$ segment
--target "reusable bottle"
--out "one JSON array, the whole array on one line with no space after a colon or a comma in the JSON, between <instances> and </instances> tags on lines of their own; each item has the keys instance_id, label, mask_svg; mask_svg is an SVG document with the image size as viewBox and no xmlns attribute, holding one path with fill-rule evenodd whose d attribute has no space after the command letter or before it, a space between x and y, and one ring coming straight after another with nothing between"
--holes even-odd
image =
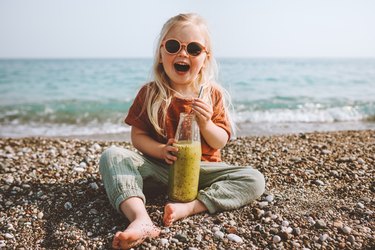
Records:
<instances>
[{"instance_id":1,"label":"reusable bottle","mask_svg":"<svg viewBox=\"0 0 375 250\"><path fill-rule=\"evenodd\" d=\"M198 191L199 174L200 170L201 154L202 154L201 149L200 134L198 125L195 119L195 114L181 113L175 137L176 142L173 145L178 148L177 159L170 168L169 173L169 198L171 201L182 202L188 202L193 200L196 198Z\"/></svg>"}]
</instances>

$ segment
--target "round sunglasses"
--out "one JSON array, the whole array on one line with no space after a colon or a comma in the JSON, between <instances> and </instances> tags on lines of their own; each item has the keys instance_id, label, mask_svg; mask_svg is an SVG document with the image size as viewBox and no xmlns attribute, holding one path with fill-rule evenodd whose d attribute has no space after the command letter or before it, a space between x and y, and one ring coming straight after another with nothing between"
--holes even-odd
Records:
<instances>
[{"instance_id":1,"label":"round sunglasses","mask_svg":"<svg viewBox=\"0 0 375 250\"><path fill-rule=\"evenodd\" d=\"M206 52L208 55L208 52L204 46L197 42L191 42L187 44L186 43L182 43L176 39L169 39L162 42L161 46L165 48L166 52L170 54L176 54L180 52L183 47L185 47L187 53L191 56L199 56L202 52Z\"/></svg>"}]
</instances>

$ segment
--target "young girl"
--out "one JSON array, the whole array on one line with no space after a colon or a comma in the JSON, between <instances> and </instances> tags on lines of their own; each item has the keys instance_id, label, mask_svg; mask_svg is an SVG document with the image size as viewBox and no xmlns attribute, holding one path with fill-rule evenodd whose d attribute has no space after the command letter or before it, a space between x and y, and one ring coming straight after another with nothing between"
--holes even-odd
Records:
<instances>
[{"instance_id":1,"label":"young girl","mask_svg":"<svg viewBox=\"0 0 375 250\"><path fill-rule=\"evenodd\" d=\"M111 147L104 151L100 161L100 171L108 197L112 205L130 221L130 225L122 232L117 232L112 243L114 248L127 249L138 245L147 237L157 237L161 230L153 224L145 208L145 197L143 193L143 186L152 183L166 186L168 182L168 173L170 165L177 159L175 155L177 148L173 146L174 139L180 112L194 112L201 134L202 156L199 183L199 194L194 201L186 203L166 203L163 219L165 226L170 226L173 222L191 215L207 211L211 213L238 208L249 203L260 196L264 191L265 183L263 175L256 170L249 167L236 167L221 162L220 149L224 147L230 138L231 134L231 126L227 111L225 95L223 90L215 81L216 64L212 52L211 42L206 24L202 18L195 14L180 14L168 20L162 28L156 51L153 69L154 77L153 81L143 86L138 93L125 120L127 124L131 125L131 139L134 146L142 154L122 148ZM197 99L199 88L203 86L202 98Z\"/></svg>"}]
</instances>

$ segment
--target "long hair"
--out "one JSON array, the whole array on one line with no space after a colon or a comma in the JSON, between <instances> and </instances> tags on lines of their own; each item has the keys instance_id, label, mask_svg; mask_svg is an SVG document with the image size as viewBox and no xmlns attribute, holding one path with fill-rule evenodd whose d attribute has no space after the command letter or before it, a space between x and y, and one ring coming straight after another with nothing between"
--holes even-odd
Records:
<instances>
[{"instance_id":1,"label":"long hair","mask_svg":"<svg viewBox=\"0 0 375 250\"><path fill-rule=\"evenodd\" d=\"M209 31L205 20L199 15L192 13L180 14L169 19L162 28L157 41L154 58L152 80L148 86L146 100L146 108L149 119L158 134L165 135L164 127L166 115L168 107L171 102L172 97L175 92L171 87L170 80L165 71L163 66L160 62L161 54L161 44L169 31L177 27L181 27L185 25L195 25L199 27L206 42L205 46L208 52L205 65L200 71L196 80L193 84L196 91L203 85L203 93L202 98L212 105L213 101L210 94L214 87L222 91L224 104L226 110L227 112L230 105L230 95L221 86L216 83L217 73L217 64L212 53L212 45ZM226 113L230 122L229 112Z\"/></svg>"}]
</instances>

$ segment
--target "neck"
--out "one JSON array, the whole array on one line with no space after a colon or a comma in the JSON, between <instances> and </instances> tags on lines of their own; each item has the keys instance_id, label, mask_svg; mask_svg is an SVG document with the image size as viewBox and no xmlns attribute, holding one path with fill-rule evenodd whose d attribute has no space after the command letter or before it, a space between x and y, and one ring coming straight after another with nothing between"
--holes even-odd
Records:
<instances>
[{"instance_id":1,"label":"neck","mask_svg":"<svg viewBox=\"0 0 375 250\"><path fill-rule=\"evenodd\" d=\"M196 90L194 89L193 84L188 84L190 85L183 85L175 86L177 85L172 85L172 87L175 92L175 94L174 95L179 97L186 98L193 98L197 96Z\"/></svg>"}]
</instances>

